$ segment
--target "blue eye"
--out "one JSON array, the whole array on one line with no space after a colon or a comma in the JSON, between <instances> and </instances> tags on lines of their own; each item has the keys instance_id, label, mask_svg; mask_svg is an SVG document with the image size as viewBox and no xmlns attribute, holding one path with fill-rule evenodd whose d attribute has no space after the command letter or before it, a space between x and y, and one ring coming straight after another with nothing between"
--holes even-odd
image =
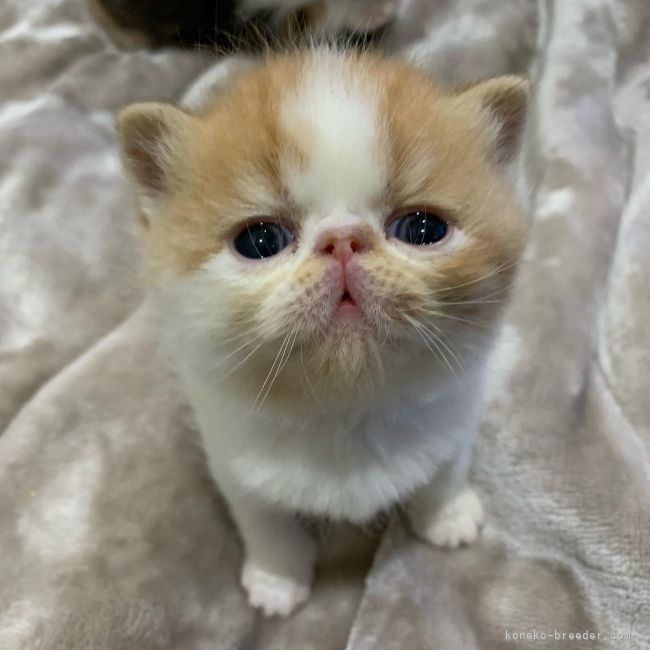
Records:
<instances>
[{"instance_id":1,"label":"blue eye","mask_svg":"<svg viewBox=\"0 0 650 650\"><path fill-rule=\"evenodd\" d=\"M234 246L238 253L244 257L251 259L261 259L273 256L277 254L289 245L294 239L293 235L286 227L279 223L275 222L257 222L248 225L234 238Z\"/></svg>"},{"instance_id":2,"label":"blue eye","mask_svg":"<svg viewBox=\"0 0 650 650\"><path fill-rule=\"evenodd\" d=\"M442 240L446 235L448 231L448 226L447 222L435 215L425 210L418 210L394 220L389 226L388 231L388 235L406 243L416 246L433 244Z\"/></svg>"}]
</instances>

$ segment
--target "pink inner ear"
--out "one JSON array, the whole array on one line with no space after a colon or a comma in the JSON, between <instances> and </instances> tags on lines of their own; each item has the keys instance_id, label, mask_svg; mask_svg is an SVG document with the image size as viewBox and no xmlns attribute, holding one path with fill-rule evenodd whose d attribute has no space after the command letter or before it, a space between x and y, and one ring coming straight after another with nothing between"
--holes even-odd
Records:
<instances>
[{"instance_id":1,"label":"pink inner ear","mask_svg":"<svg viewBox=\"0 0 650 650\"><path fill-rule=\"evenodd\" d=\"M498 111L501 127L497 138L496 147L497 160L501 163L507 163L513 158L518 148L524 128L526 111L525 104L519 104L512 102L508 102Z\"/></svg>"},{"instance_id":2,"label":"pink inner ear","mask_svg":"<svg viewBox=\"0 0 650 650\"><path fill-rule=\"evenodd\" d=\"M141 116L132 132L132 140L125 142L125 151L131 171L142 186L157 193L162 193L166 187L166 177L159 150L162 138L168 131L162 122L153 116Z\"/></svg>"},{"instance_id":3,"label":"pink inner ear","mask_svg":"<svg viewBox=\"0 0 650 650\"><path fill-rule=\"evenodd\" d=\"M495 146L495 151L498 162L507 164L515 155L519 146L525 125L526 119L528 95L528 83L522 79L517 82L504 83L487 91L482 103L485 109L491 112L496 119L499 128Z\"/></svg>"},{"instance_id":4,"label":"pink inner ear","mask_svg":"<svg viewBox=\"0 0 650 650\"><path fill-rule=\"evenodd\" d=\"M176 146L182 139L181 135L187 128L192 116L179 109L170 105L147 103L131 105L119 114L117 125L123 160L126 167L144 195L155 196L167 191L169 187L169 160Z\"/></svg>"}]
</instances>

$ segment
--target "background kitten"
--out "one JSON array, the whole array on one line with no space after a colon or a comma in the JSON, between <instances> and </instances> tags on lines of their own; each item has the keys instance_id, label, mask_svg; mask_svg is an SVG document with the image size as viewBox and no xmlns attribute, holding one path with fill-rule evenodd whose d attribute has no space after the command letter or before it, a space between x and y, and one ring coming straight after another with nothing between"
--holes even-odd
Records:
<instances>
[{"instance_id":1,"label":"background kitten","mask_svg":"<svg viewBox=\"0 0 650 650\"><path fill-rule=\"evenodd\" d=\"M303 0L174 0L90 0L95 13L121 44L131 46L154 45L205 45L225 49L269 38L293 35L301 32L330 37L345 33L370 33L386 25L397 11L397 0L321 0L310 2Z\"/></svg>"},{"instance_id":2,"label":"background kitten","mask_svg":"<svg viewBox=\"0 0 650 650\"><path fill-rule=\"evenodd\" d=\"M287 614L308 596L316 545L293 516L300 513L364 522L395 503L404 503L416 533L435 544L453 546L474 541L483 517L481 503L465 482L477 425L486 356L524 238L524 219L504 175L514 156L525 113L526 83L515 77L498 78L455 92L442 91L424 74L404 64L369 55L319 50L273 58L235 74L208 107L193 113L160 104L133 105L120 115L119 128L124 160L139 200L148 274L167 340L195 410L212 472L238 524L247 554L241 578L252 603L270 614Z\"/></svg>"}]
</instances>

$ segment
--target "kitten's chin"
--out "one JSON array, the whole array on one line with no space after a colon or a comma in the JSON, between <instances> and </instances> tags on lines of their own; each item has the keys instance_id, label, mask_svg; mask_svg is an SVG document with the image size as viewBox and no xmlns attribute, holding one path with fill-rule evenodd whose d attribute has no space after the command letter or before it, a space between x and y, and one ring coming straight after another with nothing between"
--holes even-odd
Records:
<instances>
[{"instance_id":1,"label":"kitten's chin","mask_svg":"<svg viewBox=\"0 0 650 650\"><path fill-rule=\"evenodd\" d=\"M303 370L309 378L311 384L320 386L318 390L321 398L325 392L339 403L363 399L364 394L376 393L388 378L386 374L393 365L393 341L387 336L390 326L388 319L368 312L365 305L357 303L351 295L333 306L328 322L314 339L303 346Z\"/></svg>"},{"instance_id":2,"label":"kitten's chin","mask_svg":"<svg viewBox=\"0 0 650 650\"><path fill-rule=\"evenodd\" d=\"M364 320L361 311L353 306L338 307L326 336L311 346L308 353L308 359L305 358L305 371L310 378L311 383L320 385L319 392L327 392L338 398L347 397L356 399L363 392L373 386L376 388L381 382L384 374L384 365L376 335Z\"/></svg>"}]
</instances>

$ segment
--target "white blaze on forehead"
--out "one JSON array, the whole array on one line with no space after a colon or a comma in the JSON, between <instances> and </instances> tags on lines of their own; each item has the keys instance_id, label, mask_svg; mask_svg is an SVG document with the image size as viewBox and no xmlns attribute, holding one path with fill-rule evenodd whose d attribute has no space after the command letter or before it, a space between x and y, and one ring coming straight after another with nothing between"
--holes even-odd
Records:
<instances>
[{"instance_id":1,"label":"white blaze on forehead","mask_svg":"<svg viewBox=\"0 0 650 650\"><path fill-rule=\"evenodd\" d=\"M296 202L307 210L320 212L343 208L352 210L365 207L377 200L383 192L386 181L386 165L383 159L385 148L385 136L380 114L378 96L369 79L360 76L358 70L349 65L344 55L326 51L314 53L306 67L296 91L286 97L282 105L281 120L282 127L297 145L303 157L303 163L297 168L294 163L284 162L283 171L285 185Z\"/></svg>"}]
</instances>

